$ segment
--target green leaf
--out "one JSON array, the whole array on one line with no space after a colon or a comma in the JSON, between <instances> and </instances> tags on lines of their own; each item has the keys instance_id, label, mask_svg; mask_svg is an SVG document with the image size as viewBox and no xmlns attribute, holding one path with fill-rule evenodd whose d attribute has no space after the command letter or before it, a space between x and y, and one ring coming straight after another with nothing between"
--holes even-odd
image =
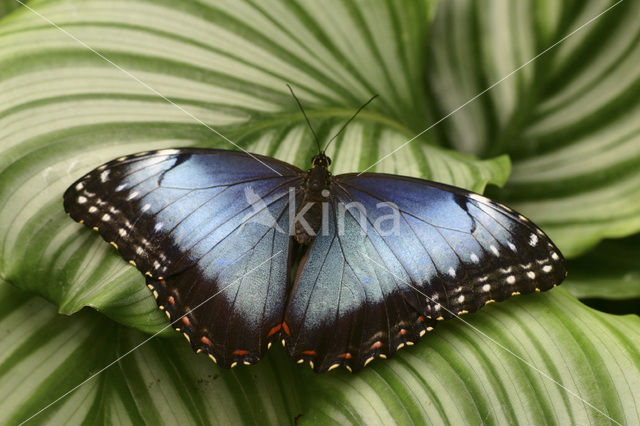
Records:
<instances>
[{"instance_id":1,"label":"green leaf","mask_svg":"<svg viewBox=\"0 0 640 426\"><path fill-rule=\"evenodd\" d=\"M0 77L4 90L0 91L1 121L0 194L0 276L16 286L36 292L58 305L61 313L73 313L85 306L92 306L120 322L147 331L157 331L166 324L138 271L121 261L113 249L64 215L60 198L66 187L85 173L110 159L144 150L191 145L236 148L197 120L204 122L249 151L270 155L306 168L317 147L284 83L290 81L296 88L323 143L337 131L370 92L363 87L373 87L382 94L326 151L334 158L333 173L363 170L413 137L412 121L423 121L425 99L387 77L360 74L366 61L377 61L380 71L398 64L385 62L401 47L417 55L427 10L417 5L418 11L407 16L404 9L351 8L341 27L368 32L360 14L377 13L406 16L403 38L386 46L385 54L353 58L354 64L345 63L346 53L323 51L298 50L297 57L285 52L295 46L279 46L280 26L265 22L261 34L250 28L257 12L265 18L276 11L254 10L249 16L247 3L224 4L224 9L185 2L178 11L170 4L137 2L109 3L110 16L105 18L102 7L108 3L97 1L74 5L68 2L38 2L38 11L127 70L126 74L28 10L18 11L0 29L0 43L8 48L0 53ZM417 141L375 166L372 170L425 177L480 191L489 183L504 185L511 167L506 155L485 161ZM328 11L305 11L292 4L281 5L303 21ZM417 88L425 83L408 68L405 77ZM374 40L354 37L364 54ZM328 69L347 77L335 82L323 75ZM326 28L309 28L298 37L330 30ZM152 17L134 25L129 22L136 14ZM229 49L254 43L256 52ZM283 55L298 68L296 73L281 60ZM319 8L311 2L304 7ZM185 22L176 27L169 22Z\"/></svg>"},{"instance_id":2,"label":"green leaf","mask_svg":"<svg viewBox=\"0 0 640 426\"><path fill-rule=\"evenodd\" d=\"M513 64L517 66L570 30L577 21L598 7L569 2L563 11L553 2L537 4L533 31L523 24L533 7L487 5L496 20L490 27L496 55L485 55L489 42L475 34L474 18L482 14L464 2L444 2L433 26L434 3L425 1L225 2L118 0L38 0L28 4L96 51L91 51L26 8L16 9L0 21L0 324L4 334L0 342L0 423L23 421L119 357L135 350L33 420L51 423L288 423L299 422L496 423L608 423L608 419L466 325L452 320L439 326L429 337L386 362L375 362L355 377L339 371L318 376L292 363L281 349L274 348L258 366L223 372L202 356L194 355L183 338L155 338L139 347L153 331L173 336L137 271L120 259L110 246L63 214L61 195L71 182L105 161L137 151L180 146L234 147L202 123L250 151L271 155L305 168L315 150L313 141L284 84L293 84L323 142L373 93L381 94L329 149L335 173L366 169L426 128L459 95ZM513 181L501 194L557 235L564 250L574 254L606 235L634 233L634 142L635 85L621 95L625 79L602 76L614 90L602 98L580 79L609 63L614 70L631 59L612 60L604 46L636 33L624 14L614 14L617 31L605 37L601 27L590 39L564 46L564 58L523 70L514 89L495 88L470 117L466 108L378 164L372 170L430 178L482 192L488 183L503 185L510 172L509 153L517 160ZM492 305L463 319L615 420L636 424L640 408L632 390L640 387L638 316L616 317L591 310L560 289ZM568 124L548 127L554 97L573 86L573 98L557 107ZM580 96L583 90L604 115L603 119L563 113L590 104ZM621 129L619 149L626 154L626 162L605 144ZM593 197L610 192L618 208L609 211ZM561 168L534 162L563 152ZM589 153L610 152L601 162L607 173L600 173ZM469 32L447 44L443 30ZM499 41L511 43L513 55L503 55ZM448 57L463 49L456 66L447 66ZM32 294L37 292L71 318L55 314L56 308ZM515 10L517 19L500 19L501 13ZM506 24L519 36L501 37ZM464 23L446 25L450 13ZM115 321L83 307L97 308ZM625 68L633 80L637 68ZM462 152L480 153L482 161ZM552 141L567 141L559 149ZM597 206L601 215L588 213Z\"/></svg>"},{"instance_id":3,"label":"green leaf","mask_svg":"<svg viewBox=\"0 0 640 426\"><path fill-rule=\"evenodd\" d=\"M37 414L34 420L40 423L121 423L186 424L195 423L256 424L266 422L273 424L286 423L300 411L301 398L290 385L296 383L292 365L283 353L278 357L271 357L255 368L221 372L207 357L197 357L183 339L153 339L117 324L94 312L82 311L70 318L57 314L54 306L38 297L13 288L6 283L0 285L0 323L4 332L0 344L0 388L4 397L0 403L0 423L15 424ZM50 404L50 408L38 413Z\"/></svg>"},{"instance_id":4,"label":"green leaf","mask_svg":"<svg viewBox=\"0 0 640 426\"><path fill-rule=\"evenodd\" d=\"M414 348L353 378L345 375L322 376L320 398L312 399L310 411L312 420L374 424L396 423L411 424L478 424L482 423L511 424L537 424L544 423L577 424L608 423L609 419L586 405L591 404L620 423L635 422L639 402L630 394L640 383L638 368L639 332L640 318L633 316L620 317L600 313L585 307L563 290L557 289L548 293L524 298L519 297L486 308L484 315L475 314L462 318L469 323L449 321Z\"/></svg>"},{"instance_id":5,"label":"green leaf","mask_svg":"<svg viewBox=\"0 0 640 426\"><path fill-rule=\"evenodd\" d=\"M303 424L332 423L380 424L467 423L521 423L604 424L612 419L623 424L635 423L640 404L633 391L640 386L640 319L636 316L622 317L600 313L582 305L562 289L526 297L519 297L485 308L485 312L464 317L466 324L456 320L444 323L418 345L402 350L391 360L379 361L355 376L341 371L319 375L291 362L283 350L274 348L258 366L222 371L203 355L194 355L184 339L152 339L86 310L69 318L58 315L51 304L5 284L0 284L0 325L4 331L0 346L0 391L5 396L0 403L0 423L17 423L33 416L38 423L105 423L190 424L194 423L251 424L287 424L297 419Z\"/></svg>"},{"instance_id":6,"label":"green leaf","mask_svg":"<svg viewBox=\"0 0 640 426\"><path fill-rule=\"evenodd\" d=\"M562 285L575 296L582 299L595 298L617 300L640 298L640 234L623 239L604 241L593 250L574 260L569 261L568 267L570 274Z\"/></svg>"},{"instance_id":7,"label":"green leaf","mask_svg":"<svg viewBox=\"0 0 640 426\"><path fill-rule=\"evenodd\" d=\"M448 145L481 155L510 154L513 161L513 173L506 188L496 193L500 198L541 225L567 256L576 256L606 238L628 236L640 230L640 122L637 118L640 111L640 33L636 18L640 12L640 2L622 2L572 35L574 31L612 6L612 2L591 1L542 2L538 1L492 2L451 1L442 3L430 33L428 78L437 115L443 116L505 77L509 77L442 123L438 130ZM510 75L545 49L550 49L536 60ZM567 36L565 41L551 48Z\"/></svg>"},{"instance_id":8,"label":"green leaf","mask_svg":"<svg viewBox=\"0 0 640 426\"><path fill-rule=\"evenodd\" d=\"M20 3L19 3L15 0L0 0L0 19L7 15L16 9L20 7Z\"/></svg>"}]
</instances>

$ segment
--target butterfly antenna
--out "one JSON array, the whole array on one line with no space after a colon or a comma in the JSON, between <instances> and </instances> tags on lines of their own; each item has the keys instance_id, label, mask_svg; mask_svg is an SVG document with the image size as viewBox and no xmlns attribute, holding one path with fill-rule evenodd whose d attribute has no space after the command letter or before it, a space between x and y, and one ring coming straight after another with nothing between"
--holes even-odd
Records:
<instances>
[{"instance_id":1,"label":"butterfly antenna","mask_svg":"<svg viewBox=\"0 0 640 426\"><path fill-rule=\"evenodd\" d=\"M312 132L320 153L321 149L320 144L316 133L311 125L310 121L307 116L303 108L301 103L295 94L292 88L289 84L285 84L289 89L293 97L297 103L299 108L304 116L305 119L311 131Z\"/></svg>"},{"instance_id":2,"label":"butterfly antenna","mask_svg":"<svg viewBox=\"0 0 640 426\"><path fill-rule=\"evenodd\" d=\"M347 126L361 111L363 109L379 95L377 94L373 96L358 109L353 115L342 127L329 141L326 145L322 152L324 152L328 147L333 140L336 139Z\"/></svg>"}]
</instances>

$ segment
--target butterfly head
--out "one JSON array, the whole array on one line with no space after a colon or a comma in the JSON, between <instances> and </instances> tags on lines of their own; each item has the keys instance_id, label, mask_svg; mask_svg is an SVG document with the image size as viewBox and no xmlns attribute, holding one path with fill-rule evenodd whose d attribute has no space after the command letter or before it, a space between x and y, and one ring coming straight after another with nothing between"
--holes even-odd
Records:
<instances>
[{"instance_id":1,"label":"butterfly head","mask_svg":"<svg viewBox=\"0 0 640 426\"><path fill-rule=\"evenodd\" d=\"M331 163L331 159L327 156L326 156L324 152L320 152L320 153L314 156L312 160L312 167L314 168L318 167L329 170L328 169Z\"/></svg>"},{"instance_id":2,"label":"butterfly head","mask_svg":"<svg viewBox=\"0 0 640 426\"><path fill-rule=\"evenodd\" d=\"M324 201L329 196L331 181L331 174L328 169L331 162L330 158L323 153L325 152L321 152L312 158L312 167L308 172L307 191L308 191L305 197L312 201Z\"/></svg>"}]
</instances>

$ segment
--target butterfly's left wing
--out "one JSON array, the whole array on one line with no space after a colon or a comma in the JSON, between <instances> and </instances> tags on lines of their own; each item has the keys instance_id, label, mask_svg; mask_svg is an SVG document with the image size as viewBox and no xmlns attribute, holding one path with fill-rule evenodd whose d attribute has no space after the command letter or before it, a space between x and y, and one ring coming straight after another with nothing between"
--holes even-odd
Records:
<instances>
[{"instance_id":1,"label":"butterfly's left wing","mask_svg":"<svg viewBox=\"0 0 640 426\"><path fill-rule=\"evenodd\" d=\"M438 320L476 311L488 302L505 300L508 296L546 290L563 281L566 273L564 261L558 250L542 231L522 215L482 196L454 187L423 180L390 175L366 173L359 176L354 174L340 175L335 178L328 210L326 232L317 236L301 266L285 314L285 323L289 332L285 337L288 353L298 361L311 361L319 372L342 364L355 371L377 356L386 357L405 345L411 344L432 328Z\"/></svg>"},{"instance_id":2,"label":"butterfly's left wing","mask_svg":"<svg viewBox=\"0 0 640 426\"><path fill-rule=\"evenodd\" d=\"M194 350L205 351L226 368L237 363L255 363L262 357L282 321L288 283L288 265L290 242L288 231L289 189L298 187L302 178L300 169L271 158L234 151L185 148L142 153L120 158L99 167L77 181L64 194L64 207L71 217L100 232L103 238L114 245L123 257L143 273L160 306L189 340Z\"/></svg>"}]
</instances>

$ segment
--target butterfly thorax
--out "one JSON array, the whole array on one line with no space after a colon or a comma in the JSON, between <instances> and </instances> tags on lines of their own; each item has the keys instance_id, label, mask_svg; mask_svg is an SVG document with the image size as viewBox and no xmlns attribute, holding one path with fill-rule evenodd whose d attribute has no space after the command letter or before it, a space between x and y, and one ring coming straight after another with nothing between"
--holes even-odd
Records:
<instances>
[{"instance_id":1,"label":"butterfly thorax","mask_svg":"<svg viewBox=\"0 0 640 426\"><path fill-rule=\"evenodd\" d=\"M328 169L331 161L323 152L313 157L312 162L312 167L308 170L303 189L302 200L298 207L296 214L295 231L295 238L301 244L307 244L311 243L317 234L322 224L323 209L322 206L324 202L328 201L331 190L331 174Z\"/></svg>"}]
</instances>

